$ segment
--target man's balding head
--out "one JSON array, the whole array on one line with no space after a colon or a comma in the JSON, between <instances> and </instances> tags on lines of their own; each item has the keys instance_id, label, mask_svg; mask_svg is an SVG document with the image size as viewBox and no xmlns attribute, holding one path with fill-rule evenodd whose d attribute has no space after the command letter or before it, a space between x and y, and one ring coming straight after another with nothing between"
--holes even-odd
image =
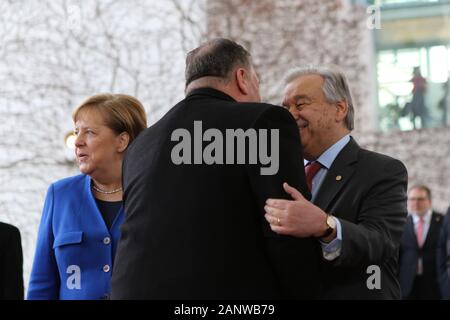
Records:
<instances>
[{"instance_id":1,"label":"man's balding head","mask_svg":"<svg viewBox=\"0 0 450 320\"><path fill-rule=\"evenodd\" d=\"M195 89L209 87L223 92L229 95L239 102L260 102L259 85L259 80L252 65L250 53L240 45L231 40L222 38L218 38L207 42L198 47L187 54L185 75L186 83L185 91L188 93Z\"/></svg>"},{"instance_id":2,"label":"man's balding head","mask_svg":"<svg viewBox=\"0 0 450 320\"><path fill-rule=\"evenodd\" d=\"M185 70L186 87L193 81L205 77L212 77L217 78L225 82L229 81L231 71L237 67L249 68L251 64L250 59L250 54L240 45L228 39L218 38L207 42L195 49L189 52L186 59L186 72Z\"/></svg>"}]
</instances>

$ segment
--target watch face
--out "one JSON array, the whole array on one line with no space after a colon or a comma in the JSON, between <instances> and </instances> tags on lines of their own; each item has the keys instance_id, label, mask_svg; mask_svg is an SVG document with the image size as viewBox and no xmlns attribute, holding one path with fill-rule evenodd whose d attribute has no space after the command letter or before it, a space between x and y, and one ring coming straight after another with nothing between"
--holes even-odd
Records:
<instances>
[{"instance_id":1,"label":"watch face","mask_svg":"<svg viewBox=\"0 0 450 320\"><path fill-rule=\"evenodd\" d=\"M327 223L330 228L335 229L336 227L336 222L333 216L329 215L327 218Z\"/></svg>"}]
</instances>

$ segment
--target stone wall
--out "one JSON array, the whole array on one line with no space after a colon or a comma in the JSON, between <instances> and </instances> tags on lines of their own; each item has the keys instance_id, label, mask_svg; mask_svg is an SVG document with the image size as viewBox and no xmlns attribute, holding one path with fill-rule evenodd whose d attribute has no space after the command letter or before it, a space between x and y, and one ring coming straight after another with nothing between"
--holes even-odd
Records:
<instances>
[{"instance_id":1,"label":"stone wall","mask_svg":"<svg viewBox=\"0 0 450 320\"><path fill-rule=\"evenodd\" d=\"M401 160L407 168L409 177L409 185L422 184L429 186L432 192L433 204L436 210L445 213L450 205L450 129L446 128L440 129L429 129L401 132L392 132L388 133L374 132L365 133L355 135L359 143L368 149L387 154Z\"/></svg>"}]
</instances>

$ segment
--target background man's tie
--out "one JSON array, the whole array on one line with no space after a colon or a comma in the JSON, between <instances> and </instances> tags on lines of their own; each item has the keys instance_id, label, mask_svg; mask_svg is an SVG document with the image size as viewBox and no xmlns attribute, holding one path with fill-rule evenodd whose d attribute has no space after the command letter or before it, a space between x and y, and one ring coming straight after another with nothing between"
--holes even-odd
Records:
<instances>
[{"instance_id":1,"label":"background man's tie","mask_svg":"<svg viewBox=\"0 0 450 320\"><path fill-rule=\"evenodd\" d=\"M424 219L421 217L418 222L417 227L416 233L418 246L420 247L424 246L423 245L424 238L423 240Z\"/></svg>"},{"instance_id":2,"label":"background man's tie","mask_svg":"<svg viewBox=\"0 0 450 320\"><path fill-rule=\"evenodd\" d=\"M418 246L420 249L423 245L424 241L423 237L424 225L424 221L423 217L420 217L418 223L417 222L416 234ZM422 256L420 255L418 259L417 268L417 273L418 275L422 275L423 273L423 265Z\"/></svg>"}]
</instances>

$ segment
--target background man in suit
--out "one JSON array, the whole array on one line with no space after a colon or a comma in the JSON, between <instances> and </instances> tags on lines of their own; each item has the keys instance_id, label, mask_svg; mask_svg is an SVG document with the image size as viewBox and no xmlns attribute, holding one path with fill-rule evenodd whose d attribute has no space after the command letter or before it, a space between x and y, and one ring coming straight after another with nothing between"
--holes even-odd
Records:
<instances>
[{"instance_id":1,"label":"background man in suit","mask_svg":"<svg viewBox=\"0 0 450 320\"><path fill-rule=\"evenodd\" d=\"M287 184L284 185L286 191L290 193L294 200L268 199L266 207L266 218L274 232L281 234L303 237L315 236L319 239L322 247L322 277L324 284L323 298L336 299L389 299L400 298L400 290L397 278L399 244L407 213L406 204L407 171L401 162L390 157L362 149L350 135L353 126L354 110L351 96L345 75L334 68L315 66L306 66L293 71L287 78L283 104L295 118L300 131L305 160L305 167L308 184L312 191L312 202L307 201L301 194Z\"/></svg>"},{"instance_id":2,"label":"background man in suit","mask_svg":"<svg viewBox=\"0 0 450 320\"><path fill-rule=\"evenodd\" d=\"M161 120L141 134L128 150L123 167L123 181L126 218L121 230L122 234L118 247L112 282L112 299L235 299L312 298L319 287L314 240L280 236L271 231L264 219L264 204L267 197L288 197L281 187L284 180L294 184L305 196L309 197L302 165L302 155L297 127L291 115L281 107L260 103L259 80L252 66L249 53L241 46L227 39L215 39L204 44L189 53L186 62L186 98L172 108ZM187 163L175 165L172 157L175 144L172 140L174 131L181 128L196 140L195 121L201 121L203 130L215 130L224 133L228 130L273 129L279 130L279 169L275 175L260 175L261 164L232 164L219 161L211 164L202 163L202 144L183 152L188 158ZM191 152L197 164L191 164ZM246 150L257 146L248 144ZM271 144L272 151L276 151L275 145Z\"/></svg>"},{"instance_id":3,"label":"background man in suit","mask_svg":"<svg viewBox=\"0 0 450 320\"><path fill-rule=\"evenodd\" d=\"M441 227L441 232L439 241L438 246L438 263L439 281L441 294L442 298L446 300L450 300L450 207L449 207L444 219L444 221Z\"/></svg>"},{"instance_id":4,"label":"background man in suit","mask_svg":"<svg viewBox=\"0 0 450 320\"><path fill-rule=\"evenodd\" d=\"M400 268L399 276L403 299L440 299L440 295L437 270L437 248L440 231L443 219L442 215L432 210L431 192L429 188L423 185L412 186L408 193L408 210L409 214L401 241L399 262Z\"/></svg>"},{"instance_id":5,"label":"background man in suit","mask_svg":"<svg viewBox=\"0 0 450 320\"><path fill-rule=\"evenodd\" d=\"M0 300L23 300L24 296L23 275L23 258L20 232L15 226L0 222Z\"/></svg>"}]
</instances>

